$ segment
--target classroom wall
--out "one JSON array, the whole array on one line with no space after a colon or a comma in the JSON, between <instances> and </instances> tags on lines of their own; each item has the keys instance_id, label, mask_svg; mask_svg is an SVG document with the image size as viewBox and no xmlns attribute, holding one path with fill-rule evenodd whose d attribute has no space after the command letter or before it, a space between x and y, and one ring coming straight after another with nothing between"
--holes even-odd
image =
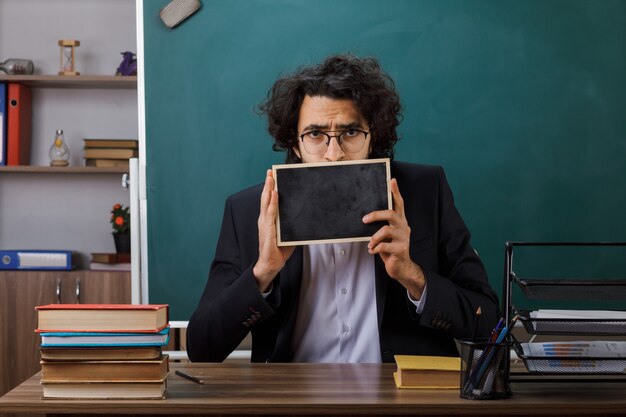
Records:
<instances>
[{"instance_id":1,"label":"classroom wall","mask_svg":"<svg viewBox=\"0 0 626 417\"><path fill-rule=\"evenodd\" d=\"M263 181L266 168L285 159L272 151L265 121L253 111L278 76L304 64L315 63L331 53L346 52L376 56L395 81L404 103L404 116L396 156L397 160L443 165L454 193L457 205L473 235L472 243L484 261L494 288L501 290L505 240L625 240L626 172L626 1L534 0L519 1L483 0L320 0L313 2L281 0L206 0L201 10L174 30L166 29L157 14L168 0L144 1L148 234L150 301L171 303L173 320L188 320L203 290L218 236L225 197L243 188ZM539 264L529 258L529 272L554 273L612 274L616 259L571 252L557 259L545 255Z\"/></svg>"}]
</instances>

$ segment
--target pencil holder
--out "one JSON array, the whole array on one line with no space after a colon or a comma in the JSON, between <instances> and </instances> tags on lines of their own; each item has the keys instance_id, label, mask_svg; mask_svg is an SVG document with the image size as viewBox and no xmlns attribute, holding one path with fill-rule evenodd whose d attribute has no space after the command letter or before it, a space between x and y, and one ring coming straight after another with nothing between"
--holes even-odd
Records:
<instances>
[{"instance_id":1,"label":"pencil holder","mask_svg":"<svg viewBox=\"0 0 626 417\"><path fill-rule=\"evenodd\" d=\"M510 342L489 343L488 339L478 339L474 340L460 340L461 367L460 397L466 399L485 400L502 399L510 397L511 393L508 375L508 366L510 347Z\"/></svg>"}]
</instances>

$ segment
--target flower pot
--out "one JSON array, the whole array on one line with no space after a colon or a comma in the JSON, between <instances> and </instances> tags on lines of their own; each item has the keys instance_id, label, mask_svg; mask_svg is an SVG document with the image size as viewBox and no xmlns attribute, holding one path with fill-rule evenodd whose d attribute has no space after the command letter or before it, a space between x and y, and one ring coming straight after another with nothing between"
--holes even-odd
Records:
<instances>
[{"instance_id":1,"label":"flower pot","mask_svg":"<svg viewBox=\"0 0 626 417\"><path fill-rule=\"evenodd\" d=\"M130 233L113 233L113 235L116 251L118 253L131 253L131 248Z\"/></svg>"}]
</instances>

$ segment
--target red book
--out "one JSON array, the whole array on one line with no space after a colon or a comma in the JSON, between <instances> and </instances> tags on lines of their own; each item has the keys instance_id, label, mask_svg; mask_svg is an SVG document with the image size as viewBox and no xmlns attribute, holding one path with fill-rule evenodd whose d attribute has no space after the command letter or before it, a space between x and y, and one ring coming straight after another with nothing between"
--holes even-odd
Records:
<instances>
[{"instance_id":1,"label":"red book","mask_svg":"<svg viewBox=\"0 0 626 417\"><path fill-rule=\"evenodd\" d=\"M30 87L17 83L8 83L7 102L7 165L13 166L18 165L28 165L30 162L31 140L31 133L32 97Z\"/></svg>"},{"instance_id":2,"label":"red book","mask_svg":"<svg viewBox=\"0 0 626 417\"><path fill-rule=\"evenodd\" d=\"M37 332L157 332L168 326L168 305L164 304L155 305L123 304L52 304L36 307L38 315L38 325Z\"/></svg>"}]
</instances>

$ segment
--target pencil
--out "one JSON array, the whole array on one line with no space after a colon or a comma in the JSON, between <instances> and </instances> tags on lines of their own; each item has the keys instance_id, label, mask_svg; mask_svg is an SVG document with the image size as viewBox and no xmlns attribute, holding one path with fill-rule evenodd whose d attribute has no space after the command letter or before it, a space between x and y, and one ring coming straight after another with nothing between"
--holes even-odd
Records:
<instances>
[{"instance_id":1,"label":"pencil","mask_svg":"<svg viewBox=\"0 0 626 417\"><path fill-rule=\"evenodd\" d=\"M191 375L189 375L178 370L176 370L175 373L176 374L182 377L198 384L203 384L203 380L200 379Z\"/></svg>"},{"instance_id":2,"label":"pencil","mask_svg":"<svg viewBox=\"0 0 626 417\"><path fill-rule=\"evenodd\" d=\"M481 306L479 306L476 311L475 314L475 320L473 334L472 336L473 340L476 340L478 334L478 330L479 326L480 318L482 311Z\"/></svg>"}]
</instances>

